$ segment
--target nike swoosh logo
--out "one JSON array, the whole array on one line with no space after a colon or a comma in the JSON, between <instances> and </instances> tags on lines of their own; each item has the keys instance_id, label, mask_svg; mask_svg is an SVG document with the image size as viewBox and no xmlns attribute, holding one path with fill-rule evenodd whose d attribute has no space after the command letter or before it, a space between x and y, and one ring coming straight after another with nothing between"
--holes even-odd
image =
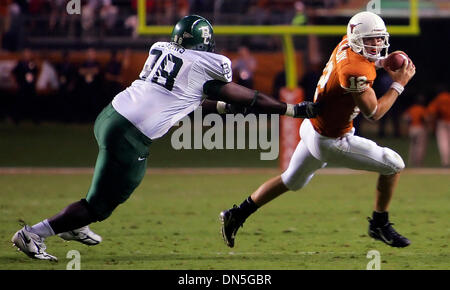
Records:
<instances>
[{"instance_id":1,"label":"nike swoosh logo","mask_svg":"<svg viewBox=\"0 0 450 290\"><path fill-rule=\"evenodd\" d=\"M378 230L381 237L387 244L391 245L393 242L393 240L388 240L383 234L381 230Z\"/></svg>"},{"instance_id":2,"label":"nike swoosh logo","mask_svg":"<svg viewBox=\"0 0 450 290\"><path fill-rule=\"evenodd\" d=\"M142 161L146 159L146 157L138 157L138 161Z\"/></svg>"}]
</instances>

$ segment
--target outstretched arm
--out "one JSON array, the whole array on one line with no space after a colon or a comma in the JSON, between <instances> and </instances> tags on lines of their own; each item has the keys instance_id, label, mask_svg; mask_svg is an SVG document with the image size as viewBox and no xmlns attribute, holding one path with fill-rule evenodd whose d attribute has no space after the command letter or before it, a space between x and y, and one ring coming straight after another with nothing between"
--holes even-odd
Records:
<instances>
[{"instance_id":1,"label":"outstretched arm","mask_svg":"<svg viewBox=\"0 0 450 290\"><path fill-rule=\"evenodd\" d=\"M293 117L306 118L313 118L317 115L319 107L318 104L308 102L304 102L295 105L291 104L287 104L279 101L258 91L252 90L232 82L227 83L215 80L209 81L204 85L204 91L210 98L210 99L223 101L227 103L240 105L260 113L264 113L286 115Z\"/></svg>"},{"instance_id":2,"label":"outstretched arm","mask_svg":"<svg viewBox=\"0 0 450 290\"><path fill-rule=\"evenodd\" d=\"M201 105L203 109L203 112L208 113L229 114L245 113L247 112L245 108L243 106L226 103L222 101L211 100L209 99L205 99L202 103Z\"/></svg>"}]
</instances>

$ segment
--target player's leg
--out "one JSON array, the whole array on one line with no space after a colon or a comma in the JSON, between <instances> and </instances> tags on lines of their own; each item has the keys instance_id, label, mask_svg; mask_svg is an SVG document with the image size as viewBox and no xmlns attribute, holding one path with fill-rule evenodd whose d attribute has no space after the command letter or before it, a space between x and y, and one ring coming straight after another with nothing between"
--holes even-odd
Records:
<instances>
[{"instance_id":1,"label":"player's leg","mask_svg":"<svg viewBox=\"0 0 450 290\"><path fill-rule=\"evenodd\" d=\"M370 140L347 133L344 137L333 140L323 140L325 146L322 146L322 150L327 151L327 161L331 164L340 165L352 169L372 171L380 174L378 179L374 210L372 214L372 219L369 219L369 235L375 239L380 240L393 247L404 247L409 245L410 241L396 232L389 221L388 210L395 189L398 181L400 171L404 169L405 165L401 157L394 151L388 148L379 146L374 142Z\"/></svg>"},{"instance_id":2,"label":"player's leg","mask_svg":"<svg viewBox=\"0 0 450 290\"><path fill-rule=\"evenodd\" d=\"M85 198L69 205L52 217L44 220L32 226L24 225L23 228L16 232L13 236L11 240L16 247L30 257L33 258L45 260L57 260L57 258L45 252L46 248L44 241L47 238L56 234L84 227L97 219L90 208ZM106 114L103 110L96 122L96 126L105 119Z\"/></svg>"},{"instance_id":3,"label":"player's leg","mask_svg":"<svg viewBox=\"0 0 450 290\"><path fill-rule=\"evenodd\" d=\"M30 257L41 259L56 260L56 258L45 253L44 239L50 236L62 233L61 238L78 241L89 245L98 244L102 238L93 233L87 225L95 221L101 221L110 216L114 209L128 198L144 177L146 169L146 159L151 141L142 134L129 122L115 111L112 106L108 106L98 117L95 126L95 133L100 149L91 186L86 198L71 204L50 219L46 219L32 227L26 225L13 236L12 240L15 245Z\"/></svg>"},{"instance_id":4,"label":"player's leg","mask_svg":"<svg viewBox=\"0 0 450 290\"><path fill-rule=\"evenodd\" d=\"M113 105L108 105L97 120L94 130L99 146L99 152L95 168L94 176L89 190L86 197L88 207L95 217L97 221L102 221L109 217L117 206L127 200L141 182L145 175L147 166L147 158L149 154L149 146L152 142L126 119L114 110Z\"/></svg>"},{"instance_id":5,"label":"player's leg","mask_svg":"<svg viewBox=\"0 0 450 290\"><path fill-rule=\"evenodd\" d=\"M297 190L306 185L312 178L316 170L325 166L326 164L316 159L308 150L303 141L300 141L290 161L289 167L282 175L274 177L264 183L244 201L240 205L224 211L220 212L220 218L222 222L222 233L224 240L229 247L233 247L235 236L238 230L243 224L248 217L252 214L260 207L274 199L289 190Z\"/></svg>"},{"instance_id":6,"label":"player's leg","mask_svg":"<svg viewBox=\"0 0 450 290\"><path fill-rule=\"evenodd\" d=\"M408 165L412 167L412 166L416 166L416 162L417 140L417 136L416 132L417 132L414 127L413 127L409 129L409 141L408 160Z\"/></svg>"},{"instance_id":7,"label":"player's leg","mask_svg":"<svg viewBox=\"0 0 450 290\"><path fill-rule=\"evenodd\" d=\"M428 138L426 130L424 127L414 127L410 129L410 144L408 160L408 165L410 166L419 167L423 165L423 161L425 156L427 144L427 138Z\"/></svg>"},{"instance_id":8,"label":"player's leg","mask_svg":"<svg viewBox=\"0 0 450 290\"><path fill-rule=\"evenodd\" d=\"M376 192L375 202L374 209L375 212L388 212L389 206L392 199L393 194L399 179L400 175L399 173L388 175L382 175L380 174L377 181Z\"/></svg>"},{"instance_id":9,"label":"player's leg","mask_svg":"<svg viewBox=\"0 0 450 290\"><path fill-rule=\"evenodd\" d=\"M439 121L437 122L436 131L436 137L440 154L441 161L441 165L444 167L448 167L450 164L450 123L448 122L443 121Z\"/></svg>"},{"instance_id":10,"label":"player's leg","mask_svg":"<svg viewBox=\"0 0 450 290\"><path fill-rule=\"evenodd\" d=\"M418 152L418 166L423 166L423 164L426 154L426 152L428 144L428 136L427 131L425 127L421 127L420 130L419 142L418 147L419 147Z\"/></svg>"},{"instance_id":11,"label":"player's leg","mask_svg":"<svg viewBox=\"0 0 450 290\"><path fill-rule=\"evenodd\" d=\"M284 193L289 190L283 182L280 174L279 175L268 180L259 187L256 191L251 194L250 198L255 204L258 208L269 202Z\"/></svg>"}]
</instances>

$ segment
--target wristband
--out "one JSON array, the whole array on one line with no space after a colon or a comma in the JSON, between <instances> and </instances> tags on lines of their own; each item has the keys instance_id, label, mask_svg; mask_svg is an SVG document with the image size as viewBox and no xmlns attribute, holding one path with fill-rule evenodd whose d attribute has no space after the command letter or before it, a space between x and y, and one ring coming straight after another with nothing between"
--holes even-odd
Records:
<instances>
[{"instance_id":1,"label":"wristband","mask_svg":"<svg viewBox=\"0 0 450 290\"><path fill-rule=\"evenodd\" d=\"M226 103L221 101L218 101L216 107L218 113L221 114L225 114L226 112Z\"/></svg>"},{"instance_id":2,"label":"wristband","mask_svg":"<svg viewBox=\"0 0 450 290\"><path fill-rule=\"evenodd\" d=\"M397 91L399 95L403 92L404 88L401 84L397 82L393 82L391 85L391 88Z\"/></svg>"},{"instance_id":3,"label":"wristband","mask_svg":"<svg viewBox=\"0 0 450 290\"><path fill-rule=\"evenodd\" d=\"M292 117L294 117L295 113L294 105L290 104L285 104L287 105L285 114L284 115Z\"/></svg>"}]
</instances>

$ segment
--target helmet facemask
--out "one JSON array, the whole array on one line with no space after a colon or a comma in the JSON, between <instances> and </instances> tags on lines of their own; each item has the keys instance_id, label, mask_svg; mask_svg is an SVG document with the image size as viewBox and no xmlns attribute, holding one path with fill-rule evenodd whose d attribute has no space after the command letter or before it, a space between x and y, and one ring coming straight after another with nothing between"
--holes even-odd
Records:
<instances>
[{"instance_id":1,"label":"helmet facemask","mask_svg":"<svg viewBox=\"0 0 450 290\"><path fill-rule=\"evenodd\" d=\"M359 53L369 60L374 61L387 57L388 53L388 49L390 45L389 42L389 35L386 31L382 33L363 35L359 35L353 39L350 43L351 47L355 52ZM364 39L369 38L379 38L383 38L382 44L378 45L372 45L364 44Z\"/></svg>"}]
</instances>

